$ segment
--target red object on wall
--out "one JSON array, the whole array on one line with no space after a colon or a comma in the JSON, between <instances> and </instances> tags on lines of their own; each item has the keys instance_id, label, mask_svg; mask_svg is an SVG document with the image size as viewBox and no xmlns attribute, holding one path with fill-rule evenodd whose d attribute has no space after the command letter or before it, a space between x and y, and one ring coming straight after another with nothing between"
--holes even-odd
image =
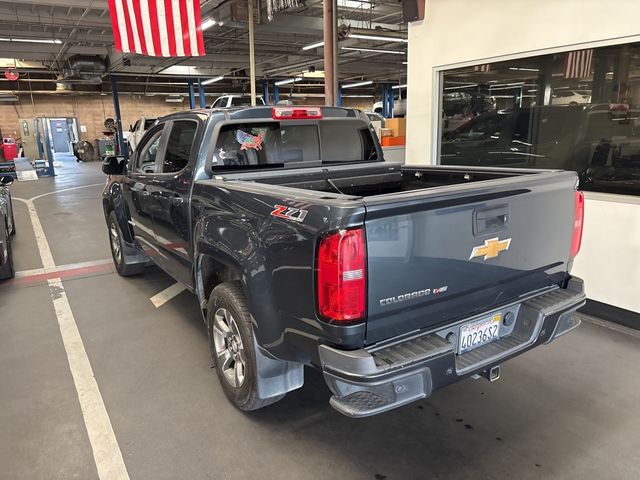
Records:
<instances>
[{"instance_id":1,"label":"red object on wall","mask_svg":"<svg viewBox=\"0 0 640 480\"><path fill-rule=\"evenodd\" d=\"M204 43L201 23L200 0L147 0L143 1L113 0L108 0L116 51L128 53L132 52L144 55L162 57L180 57L205 55Z\"/></svg>"},{"instance_id":2,"label":"red object on wall","mask_svg":"<svg viewBox=\"0 0 640 480\"><path fill-rule=\"evenodd\" d=\"M9 80L11 81L15 81L19 79L19 73L17 70L13 69L9 69L4 72L4 76Z\"/></svg>"}]
</instances>

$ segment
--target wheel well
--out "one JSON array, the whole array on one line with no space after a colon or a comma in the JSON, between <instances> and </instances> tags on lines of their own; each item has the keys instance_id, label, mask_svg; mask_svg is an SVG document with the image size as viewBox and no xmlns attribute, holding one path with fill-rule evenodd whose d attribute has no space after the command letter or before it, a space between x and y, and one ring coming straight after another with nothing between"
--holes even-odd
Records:
<instances>
[{"instance_id":1,"label":"wheel well","mask_svg":"<svg viewBox=\"0 0 640 480\"><path fill-rule=\"evenodd\" d=\"M217 285L225 282L236 281L241 279L240 273L237 269L218 261L210 256L202 256L199 265L199 278L198 282L200 286L202 295L202 300L207 301L212 291Z\"/></svg>"},{"instance_id":2,"label":"wheel well","mask_svg":"<svg viewBox=\"0 0 640 480\"><path fill-rule=\"evenodd\" d=\"M103 209L106 217L107 216L111 213L110 212L114 209L112 202L108 199L106 198L103 198Z\"/></svg>"}]
</instances>

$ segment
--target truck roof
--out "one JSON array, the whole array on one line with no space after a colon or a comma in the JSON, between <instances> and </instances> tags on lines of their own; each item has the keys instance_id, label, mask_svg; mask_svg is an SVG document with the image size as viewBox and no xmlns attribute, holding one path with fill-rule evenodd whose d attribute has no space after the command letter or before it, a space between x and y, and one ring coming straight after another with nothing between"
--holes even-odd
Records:
<instances>
[{"instance_id":1,"label":"truck roof","mask_svg":"<svg viewBox=\"0 0 640 480\"><path fill-rule=\"evenodd\" d=\"M209 117L216 114L222 114L228 116L229 119L271 119L273 110L277 106L265 105L267 106L245 107L236 107L221 109L203 108L173 113L160 118L160 121L181 116L185 114L191 114L195 113ZM330 107L306 106L282 106L282 108L320 108L322 113L323 118L360 118L367 120L360 111L352 108Z\"/></svg>"}]
</instances>

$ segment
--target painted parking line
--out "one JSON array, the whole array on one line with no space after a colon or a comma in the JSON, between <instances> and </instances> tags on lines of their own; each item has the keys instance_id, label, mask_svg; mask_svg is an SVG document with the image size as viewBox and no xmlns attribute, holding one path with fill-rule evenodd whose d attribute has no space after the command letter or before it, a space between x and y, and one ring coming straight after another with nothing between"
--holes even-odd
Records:
<instances>
[{"instance_id":1,"label":"painted parking line","mask_svg":"<svg viewBox=\"0 0 640 480\"><path fill-rule=\"evenodd\" d=\"M43 266L43 272L13 280L16 281L31 279L40 275L46 277L69 366L76 390L99 478L103 480L129 480L129 476L102 397L89 360L62 282L62 277L74 271L74 267L63 271L56 266L44 231L34 204L34 200L52 194L100 185L92 184L50 192L28 199L14 198L27 205ZM85 275L89 270L106 268L104 264L75 266L76 273L83 271ZM51 274L55 278L48 278Z\"/></svg>"},{"instance_id":2,"label":"painted parking line","mask_svg":"<svg viewBox=\"0 0 640 480\"><path fill-rule=\"evenodd\" d=\"M175 297L186 289L184 285L178 282L155 295L150 298L150 300L157 309Z\"/></svg>"},{"instance_id":3,"label":"painted parking line","mask_svg":"<svg viewBox=\"0 0 640 480\"><path fill-rule=\"evenodd\" d=\"M58 278L65 279L85 276L91 274L97 274L110 272L114 272L115 270L112 260L99 260L101 261L83 262L64 265L51 269L47 269L43 268L16 272L14 279L3 282L3 286L14 286L29 285L47 282L48 280Z\"/></svg>"}]
</instances>

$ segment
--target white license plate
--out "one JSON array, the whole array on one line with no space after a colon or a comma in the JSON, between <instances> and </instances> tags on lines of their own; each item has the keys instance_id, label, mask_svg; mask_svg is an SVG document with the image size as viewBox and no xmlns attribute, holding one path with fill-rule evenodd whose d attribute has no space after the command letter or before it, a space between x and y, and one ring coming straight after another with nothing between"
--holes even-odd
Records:
<instances>
[{"instance_id":1,"label":"white license plate","mask_svg":"<svg viewBox=\"0 0 640 480\"><path fill-rule=\"evenodd\" d=\"M496 313L487 318L475 321L461 326L460 328L458 353L460 354L499 339L499 330L502 317L502 313Z\"/></svg>"}]
</instances>

